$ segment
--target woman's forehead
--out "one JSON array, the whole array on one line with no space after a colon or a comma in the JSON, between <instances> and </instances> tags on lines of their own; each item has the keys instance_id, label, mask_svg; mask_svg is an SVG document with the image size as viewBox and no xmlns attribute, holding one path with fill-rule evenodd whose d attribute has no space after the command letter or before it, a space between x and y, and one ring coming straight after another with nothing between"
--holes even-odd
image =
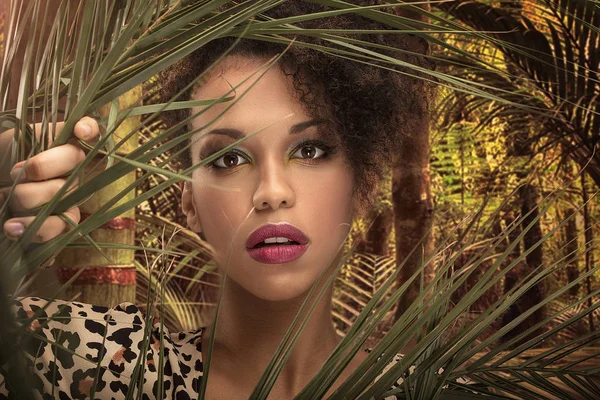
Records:
<instances>
[{"instance_id":1,"label":"woman's forehead","mask_svg":"<svg viewBox=\"0 0 600 400\"><path fill-rule=\"evenodd\" d=\"M333 135L331 120L324 115L316 115L309 110L296 94L290 77L286 75L276 66L266 70L259 70L263 65L257 62L231 62L218 68L219 74L214 74L195 90L193 98L199 100L204 100L234 97L234 99L213 105L192 121L192 129L205 133L215 129L236 130L248 133L274 125L291 132L305 128L306 124L316 126L320 134L328 136L330 140L334 140L337 135ZM199 113L203 108L194 108L193 113Z\"/></svg>"},{"instance_id":2,"label":"woman's forehead","mask_svg":"<svg viewBox=\"0 0 600 400\"><path fill-rule=\"evenodd\" d=\"M204 75L194 86L192 90L192 97L196 98L208 89L216 89L224 94L235 90L243 81L247 81L251 82L261 80L265 75L269 76L275 74L285 77L279 64L270 62L270 60L256 57L249 57L238 55L231 55L226 57L218 63L207 70Z\"/></svg>"}]
</instances>

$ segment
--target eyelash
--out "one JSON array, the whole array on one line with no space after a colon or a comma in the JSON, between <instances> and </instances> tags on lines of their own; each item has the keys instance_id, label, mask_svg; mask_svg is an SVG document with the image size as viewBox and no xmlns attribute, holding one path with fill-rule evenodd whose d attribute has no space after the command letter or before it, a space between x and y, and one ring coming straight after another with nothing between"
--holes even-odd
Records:
<instances>
[{"instance_id":1,"label":"eyelash","mask_svg":"<svg viewBox=\"0 0 600 400\"><path fill-rule=\"evenodd\" d=\"M336 150L335 147L327 145L327 144L320 140L309 140L302 141L298 146L296 146L292 153L293 154L304 147L312 146L321 150L325 153L318 158L299 158L305 161L314 164L328 158L337 151ZM212 162L206 165L206 167L212 170L218 170L216 171L231 169L237 167L222 167L216 166L217 161L221 160L225 156L233 154L248 160L248 159L243 153L236 149L233 149L220 157L216 159ZM220 150L216 150L210 153L218 152Z\"/></svg>"}]
</instances>

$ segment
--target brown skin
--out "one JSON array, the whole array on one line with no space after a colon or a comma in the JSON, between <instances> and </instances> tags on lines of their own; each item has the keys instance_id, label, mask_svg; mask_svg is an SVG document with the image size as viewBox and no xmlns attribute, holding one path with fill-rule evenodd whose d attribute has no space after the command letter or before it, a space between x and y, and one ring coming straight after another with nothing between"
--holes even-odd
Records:
<instances>
[{"instance_id":1,"label":"brown skin","mask_svg":"<svg viewBox=\"0 0 600 400\"><path fill-rule=\"evenodd\" d=\"M254 297L230 279L226 284L212 355L207 390L208 399L247 399L254 388L288 328L301 304L301 299L283 304L269 304ZM268 399L292 399L306 386L323 365L342 338L332 330L330 308L332 291L328 290L321 299L277 380ZM368 355L363 348L355 357L327 394L330 395ZM208 348L210 331L213 327L208 327L202 338L202 348ZM245 305L238 302L244 299L252 302ZM261 320L266 314L270 318Z\"/></svg>"},{"instance_id":2,"label":"brown skin","mask_svg":"<svg viewBox=\"0 0 600 400\"><path fill-rule=\"evenodd\" d=\"M86 156L76 139L71 139L67 144L50 149L30 158L27 162L20 162L11 167L10 162L10 151L14 134L11 129L0 134L0 180L7 185L19 179L9 205L13 212L24 213L49 201L66 182L66 178L56 178L74 169ZM63 233L67 227L66 222L57 216L53 215L45 220L34 238L34 242L46 242ZM98 123L93 118L85 117L75 125L74 134L79 139L93 143L99 135ZM17 238L14 234L27 227L35 217L25 215L7 220L3 226L3 234L12 239ZM74 207L64 213L76 223L81 219L78 207ZM0 207L3 205L11 188L10 186L0 188ZM57 129L60 133L63 124L58 122ZM18 171L21 166L25 171L19 175Z\"/></svg>"},{"instance_id":3,"label":"brown skin","mask_svg":"<svg viewBox=\"0 0 600 400\"><path fill-rule=\"evenodd\" d=\"M252 391L319 274L329 266L319 290L334 271L342 255L340 250L356 214L352 190L355 180L344 153L339 149L323 159L323 150L311 146L297 147L302 140L322 138L315 125L293 135L288 134L292 126L312 119L293 94L289 81L278 68L272 68L231 110L207 129L233 128L250 133L268 126L265 130L237 146L250 160L232 157L239 165L216 171L201 167L194 171L194 184L185 186L181 203L191 228L204 234L215 250L217 265L226 266L229 246L233 238L233 250L228 269L216 333L207 392L210 399L246 399ZM342 339L335 331L331 316L332 289L330 285L319 301L270 394L269 399L291 399L307 385ZM26 167L27 179L16 186L21 193L11 207L26 210L50 199L65 180L56 177L75 168L85 156L75 141L32 157ZM251 259L245 250L245 242L250 232L266 223L287 221L302 230L309 239L309 249L298 259L289 263L266 265ZM228 59L220 71L195 93L195 98L215 98L256 70L260 63L239 59ZM66 229L60 218L51 216L40 229L38 241L48 241ZM204 146L216 141L223 146L233 143L233 139L218 135L202 139L199 134L192 147L193 162L198 162ZM85 117L75 128L76 137L92 141L98 136L98 127L94 120ZM368 355L362 348L330 390L330 395ZM227 105L219 105L194 121L195 128L206 124ZM0 149L8 149L10 131L0 136ZM213 326L208 326L203 337L203 348L209 348L209 336ZM33 217L21 217L6 222L29 224ZM72 219L79 222L79 212L74 208ZM238 88L238 95L248 89L249 83ZM329 135L325 142L335 147L335 142ZM3 177L8 176L9 166L5 166Z\"/></svg>"},{"instance_id":4,"label":"brown skin","mask_svg":"<svg viewBox=\"0 0 600 400\"><path fill-rule=\"evenodd\" d=\"M191 125L195 129L206 126L192 140L191 154L193 163L236 141L221 134L205 134L216 129L236 129L247 135L264 129L259 133L236 146L245 156L228 153L213 161L223 169L196 168L193 175L194 184L185 186L182 198L182 206L191 228L204 234L208 243L214 248L216 261L221 271L229 264L215 336L215 343L208 384L208 399L248 398L293 320L312 285L323 270L330 266L321 284L333 273L342 255L340 251L354 217L355 203L352 194L354 178L343 151L339 149L327 156L315 145L298 146L303 140L323 138L315 125L295 134L289 133L295 125L312 119L295 96L291 80L276 67L272 68L250 89L255 79L240 83L261 66L262 62L237 56L226 59L213 75L194 94L193 99L219 98L236 85L239 102L215 122L211 123L229 104L220 104L195 119ZM273 399L292 398L301 391L322 366L342 338L334 331L331 313L332 289L329 285L299 338L269 397ZM283 264L263 264L251 258L245 250L248 234L266 223L286 221L302 230L309 239L309 248L299 259ZM367 355L363 349L334 387L332 392ZM203 347L207 349L211 325L203 336ZM329 135L326 144L336 145Z\"/></svg>"}]
</instances>

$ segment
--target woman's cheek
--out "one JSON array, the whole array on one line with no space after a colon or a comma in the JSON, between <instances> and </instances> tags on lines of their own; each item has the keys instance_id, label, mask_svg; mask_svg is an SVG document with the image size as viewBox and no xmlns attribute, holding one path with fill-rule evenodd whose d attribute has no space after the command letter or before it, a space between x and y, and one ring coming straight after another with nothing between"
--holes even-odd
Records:
<instances>
[{"instance_id":1,"label":"woman's cheek","mask_svg":"<svg viewBox=\"0 0 600 400\"><path fill-rule=\"evenodd\" d=\"M243 189L232 184L226 186L226 190L207 187L201 190L197 194L198 203L200 207L200 220L208 242L220 253L228 253L234 236L238 231L250 209L248 207L249 201L244 201ZM238 233L237 243L241 239ZM230 189L241 189L234 191Z\"/></svg>"}]
</instances>

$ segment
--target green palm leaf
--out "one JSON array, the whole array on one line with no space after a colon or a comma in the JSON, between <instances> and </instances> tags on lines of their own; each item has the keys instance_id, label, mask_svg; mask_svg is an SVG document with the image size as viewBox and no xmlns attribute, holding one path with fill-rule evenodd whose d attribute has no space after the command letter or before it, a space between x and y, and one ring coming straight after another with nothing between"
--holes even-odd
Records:
<instances>
[{"instance_id":1,"label":"green palm leaf","mask_svg":"<svg viewBox=\"0 0 600 400\"><path fill-rule=\"evenodd\" d=\"M48 41L43 45L26 26L37 26L47 10L40 0L30 2L18 18L16 5L12 9L0 79L0 127L15 129L10 164L26 159L44 149L66 143L72 136L72 128L83 115L96 115L97 109L114 101L122 94L215 39L231 36L300 46L439 83L468 99L467 106L472 109L490 106L490 112L480 125L491 124L495 117L511 114L523 132L535 124L543 127L541 134L573 149L569 156L580 163L591 161L588 173L600 184L596 158L590 145L598 138L600 128L597 59L599 13L595 4L574 0L536 4L544 13L544 23L524 15L516 17L484 4L458 2L437 4L451 16L415 9L432 19L429 24L381 11L382 5L358 7L342 1L322 0L314 2L332 7L332 11L274 21L261 15L282 1L243 1L223 11L224 1L171 2L147 0L96 3L73 11L63 1L50 28ZM597 395L598 367L577 367L596 356L588 353L556 369L555 364L598 341L597 335L583 335L511 366L507 363L547 338L536 336L505 355L503 346L490 350L491 345L534 310L529 311L484 341L477 338L529 288L563 266L563 259L539 267L482 314L449 333L477 300L528 255L526 251L512 261L508 256L535 221L531 221L506 249L499 248L516 224L490 240L488 248L472 255L460 269L450 274L456 260L476 245L479 228L469 224L457 244L443 242L409 280L399 287L392 285L399 270L388 257L360 262L349 274L354 278L340 281L340 292L357 301L345 308L354 320L342 342L298 398L311 399L324 395L362 345L414 280L420 280L425 264L438 260L436 279L424 286L416 302L393 324L362 365L342 385L331 398L379 398L392 394L408 398L469 398L488 393L490 398ZM104 122L102 140L92 148L69 182L98 155L107 161L106 169L65 197L65 189L38 210L38 216L18 241L1 240L3 284L0 296L4 300L11 287L64 247L86 245L75 241L120 214L160 196L176 182L187 180L193 170L222 155L238 142L190 169L179 172L169 168L173 149L198 131L171 138L180 126L158 132L126 156L116 154L126 140L114 143L113 132L128 115L152 114L129 135L154 122L161 111L227 102L233 104L243 95L233 89L226 97L190 102L177 99L157 105L137 105L119 113L115 107ZM356 13L400 31L415 33L444 49L430 59L447 62L445 73L412 66L388 54L399 54L397 50L374 46L352 37L356 30L304 30L293 24L343 13ZM199 243L185 231L146 263L137 265L148 289L145 297L148 322L156 309L163 309L163 324L181 326L196 323L189 308L181 307L193 289L182 289L170 274L204 255L187 254L179 248ZM97 189L137 169L140 177L89 218L55 240L24 253L44 219L51 214L61 213L84 200ZM295 319L252 394L253 399L267 398L321 293L315 293L316 283L300 311L308 314ZM555 311L552 316L563 319L546 334L562 333L591 313L597 313L598 303L583 308L584 299ZM16 107L8 108L8 93L15 84L9 77L19 42L27 42ZM475 271L491 259L493 264L455 305L450 299ZM502 55L472 55L460 42L495 47ZM153 179L150 189L133 200L120 202L127 192ZM200 393L202 399L207 386L213 340L211 336ZM385 367L414 338L417 342L400 361L384 373ZM143 381L146 352L142 352L131 382ZM146 239L157 236L156 221L146 213ZM569 288L556 289L538 307L546 306ZM28 388L26 372L18 367L14 380ZM37 136L33 125L35 111L41 113L42 129ZM488 230L499 211L486 216L481 231ZM540 207L538 221L556 200L556 196ZM598 265L575 280L572 285L600 271ZM64 131L56 136L55 123L65 118ZM126 398L142 398L132 384ZM151 324L147 323L143 349L148 347ZM322 38L330 47L315 45L310 37ZM469 360L486 349L488 353L467 367ZM67 22L72 16L75 35L68 35ZM513 69L499 67L500 60L510 60ZM105 244L90 241L89 245L101 251ZM191 279L196 283L208 270L204 269ZM2 300L2 311L8 316L9 305ZM558 228L534 245L541 246ZM3 328L2 337L10 339L12 334ZM530 332L524 332L512 341L516 343ZM460 376L470 379L469 385L457 380ZM457 42L444 40L450 34ZM452 248L452 255L440 254ZM66 96L66 106L58 100Z\"/></svg>"}]
</instances>

